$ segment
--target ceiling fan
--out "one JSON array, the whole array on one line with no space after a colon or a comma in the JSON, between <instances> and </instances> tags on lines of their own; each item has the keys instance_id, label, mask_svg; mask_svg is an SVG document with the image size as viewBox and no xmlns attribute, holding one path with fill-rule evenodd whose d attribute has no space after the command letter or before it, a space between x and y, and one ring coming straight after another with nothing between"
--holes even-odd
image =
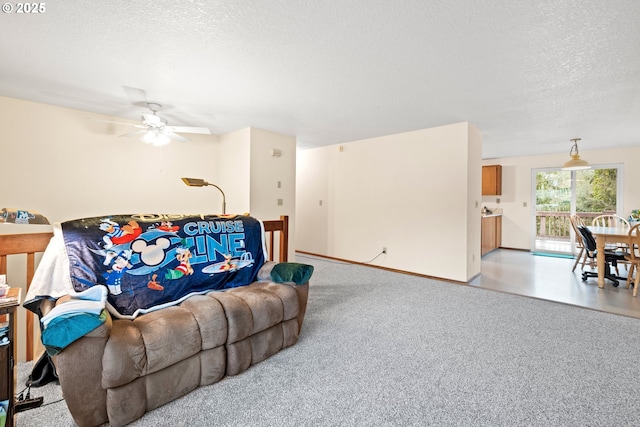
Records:
<instances>
[{"instance_id":1,"label":"ceiling fan","mask_svg":"<svg viewBox=\"0 0 640 427\"><path fill-rule=\"evenodd\" d=\"M145 102L151 113L142 113L142 125L131 125L142 129L119 136L124 137L128 137L140 135L143 142L157 146L165 145L172 141L185 142L190 140L178 133L211 134L210 129L203 127L173 126L168 126L167 121L156 113L161 110L162 106L161 104L150 102Z\"/></svg>"}]
</instances>

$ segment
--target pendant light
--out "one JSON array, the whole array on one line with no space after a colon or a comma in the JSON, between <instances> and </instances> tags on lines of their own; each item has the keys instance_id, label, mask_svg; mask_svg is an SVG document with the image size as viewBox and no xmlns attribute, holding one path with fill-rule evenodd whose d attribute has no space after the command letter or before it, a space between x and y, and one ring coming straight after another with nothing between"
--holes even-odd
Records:
<instances>
[{"instance_id":1,"label":"pendant light","mask_svg":"<svg viewBox=\"0 0 640 427\"><path fill-rule=\"evenodd\" d=\"M575 138L570 140L574 143L573 144L570 150L571 161L570 160L563 164L562 170L578 170L591 169L587 161L581 159L579 154L577 142L581 140L581 138Z\"/></svg>"}]
</instances>

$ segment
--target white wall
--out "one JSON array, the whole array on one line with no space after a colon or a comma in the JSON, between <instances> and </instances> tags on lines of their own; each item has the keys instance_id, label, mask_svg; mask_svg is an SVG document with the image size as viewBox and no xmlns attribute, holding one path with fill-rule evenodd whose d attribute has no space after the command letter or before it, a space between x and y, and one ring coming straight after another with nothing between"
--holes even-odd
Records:
<instances>
[{"instance_id":1,"label":"white wall","mask_svg":"<svg viewBox=\"0 0 640 427\"><path fill-rule=\"evenodd\" d=\"M251 164L250 160L251 150L251 128L247 128L228 133L220 136L219 167L220 174L218 182L209 181L221 187L225 193L227 201L227 213L245 213L250 212L251 208L250 197L250 174ZM217 192L214 188L210 190Z\"/></svg>"},{"instance_id":2,"label":"white wall","mask_svg":"<svg viewBox=\"0 0 640 427\"><path fill-rule=\"evenodd\" d=\"M0 206L38 210L53 221L63 221L81 217L109 214L150 212L179 213L208 213L212 211L211 196L206 189L186 187L179 178L183 176L218 178L218 137L211 135L189 135L190 142L174 143L161 147L154 147L143 143L136 138L119 138L120 135L136 129L132 127L104 123L87 117L105 120L127 121L122 119L8 98L0 97L0 173L3 181L0 193Z\"/></svg>"},{"instance_id":3,"label":"white wall","mask_svg":"<svg viewBox=\"0 0 640 427\"><path fill-rule=\"evenodd\" d=\"M482 164L501 164L503 177L502 186L503 192L502 196L482 196L483 204L490 208L499 207L503 209L503 224L502 247L530 250L531 246L532 226L532 214L534 207L532 203L532 169L559 167L568 159L568 152L547 155L491 159L484 160ZM632 209L640 208L640 193L637 186L640 180L640 147L616 148L604 150L581 151L581 157L593 165L604 165L623 164L623 199L624 203L621 214L626 217ZM496 198L500 198L500 204L496 203Z\"/></svg>"},{"instance_id":4,"label":"white wall","mask_svg":"<svg viewBox=\"0 0 640 427\"><path fill-rule=\"evenodd\" d=\"M405 271L465 282L480 272L480 208L475 205L480 200L481 158L481 134L466 122L451 125L300 151L298 157L297 249L304 251L356 261L368 261L387 246L388 254L377 258L374 264ZM470 246L469 254L475 261L467 262L465 255ZM468 221L470 215L478 219Z\"/></svg>"},{"instance_id":5,"label":"white wall","mask_svg":"<svg viewBox=\"0 0 640 427\"><path fill-rule=\"evenodd\" d=\"M189 135L190 142L174 143L161 147L148 146L135 138L121 138L117 136L133 131L133 127L110 124L88 119L88 117L123 122L128 120L4 97L0 97L0 207L7 207L37 210L55 222L90 216L126 213L218 213L214 189L186 187L179 178L185 176L204 178L213 182L218 179L218 136ZM25 296L24 259L13 259L8 262L10 285L22 288ZM51 226L18 226L0 223L0 233L7 234L51 231ZM25 337L25 309L19 308L18 315L18 337ZM19 360L25 359L25 341L20 338L18 349Z\"/></svg>"},{"instance_id":6,"label":"white wall","mask_svg":"<svg viewBox=\"0 0 640 427\"><path fill-rule=\"evenodd\" d=\"M289 215L289 250L288 257L292 262L295 258L295 252L297 243L296 232L296 138L294 137L251 127L251 167L250 186L251 214L259 218L277 219L282 215ZM273 149L280 151L281 155L276 157L271 154ZM283 201L281 205L277 204L279 200ZM275 244L279 244L278 239Z\"/></svg>"},{"instance_id":7,"label":"white wall","mask_svg":"<svg viewBox=\"0 0 640 427\"><path fill-rule=\"evenodd\" d=\"M482 162L477 160L482 158L482 134L478 129L470 124L468 137L467 184L467 238L468 238L466 250L467 270L467 280L468 280L479 274L481 269L481 256L478 250L481 246L481 216L479 212L481 200L482 186Z\"/></svg>"},{"instance_id":8,"label":"white wall","mask_svg":"<svg viewBox=\"0 0 640 427\"><path fill-rule=\"evenodd\" d=\"M265 219L277 219L282 215L288 215L290 220L289 237L289 259L294 260L296 243L295 228L295 209L296 187L295 182L296 160L296 141L295 137L255 128L247 128L220 136L220 185L227 196L227 213L249 213L256 218ZM280 150L280 156L272 156L272 150ZM278 199L282 199L282 205L278 205Z\"/></svg>"},{"instance_id":9,"label":"white wall","mask_svg":"<svg viewBox=\"0 0 640 427\"><path fill-rule=\"evenodd\" d=\"M296 201L296 209L299 223L296 227L296 233L299 249L316 254L329 255L329 204L333 202L329 197L329 186L332 175L332 160L337 154L340 146L325 147L327 148L298 150L296 166L296 184L297 188Z\"/></svg>"}]
</instances>

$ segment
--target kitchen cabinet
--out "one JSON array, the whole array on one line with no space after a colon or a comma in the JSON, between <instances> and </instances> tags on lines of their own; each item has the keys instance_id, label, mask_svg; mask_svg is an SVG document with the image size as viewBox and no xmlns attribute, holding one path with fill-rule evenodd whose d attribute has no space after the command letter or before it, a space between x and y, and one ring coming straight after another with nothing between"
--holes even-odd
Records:
<instances>
[{"instance_id":1,"label":"kitchen cabinet","mask_svg":"<svg viewBox=\"0 0 640 427\"><path fill-rule=\"evenodd\" d=\"M502 195L502 165L488 165L482 167L482 195Z\"/></svg>"},{"instance_id":2,"label":"kitchen cabinet","mask_svg":"<svg viewBox=\"0 0 640 427\"><path fill-rule=\"evenodd\" d=\"M502 223L502 215L495 215L487 215L482 217L481 224L481 254L482 256L500 247L501 245Z\"/></svg>"}]
</instances>

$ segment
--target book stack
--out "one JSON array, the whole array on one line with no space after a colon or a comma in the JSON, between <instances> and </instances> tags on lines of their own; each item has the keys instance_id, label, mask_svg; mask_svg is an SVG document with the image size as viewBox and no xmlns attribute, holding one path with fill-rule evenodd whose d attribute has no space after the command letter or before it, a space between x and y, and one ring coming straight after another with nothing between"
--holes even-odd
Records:
<instances>
[{"instance_id":1,"label":"book stack","mask_svg":"<svg viewBox=\"0 0 640 427\"><path fill-rule=\"evenodd\" d=\"M14 295L10 296L9 293L10 288L9 286L4 284L0 284L0 304L6 303L17 302L17 296Z\"/></svg>"}]
</instances>

